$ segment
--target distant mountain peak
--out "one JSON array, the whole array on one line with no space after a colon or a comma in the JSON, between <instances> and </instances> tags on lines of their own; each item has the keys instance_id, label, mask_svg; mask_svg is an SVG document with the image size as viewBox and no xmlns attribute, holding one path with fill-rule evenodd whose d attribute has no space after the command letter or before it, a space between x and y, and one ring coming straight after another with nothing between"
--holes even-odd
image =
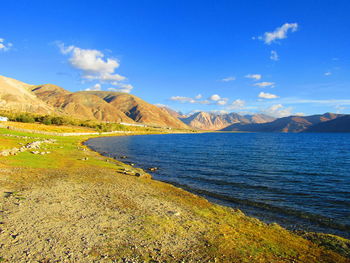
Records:
<instances>
[{"instance_id":1,"label":"distant mountain peak","mask_svg":"<svg viewBox=\"0 0 350 263\"><path fill-rule=\"evenodd\" d=\"M233 124L223 129L223 131L235 131L256 132L302 132L319 123L326 122L338 118L344 115L332 113L326 113L321 115L301 116L292 116L280 118L270 122L265 123Z\"/></svg>"},{"instance_id":2,"label":"distant mountain peak","mask_svg":"<svg viewBox=\"0 0 350 263\"><path fill-rule=\"evenodd\" d=\"M193 114L187 117L179 118L184 122L191 127L198 129L205 130L219 130L231 125L235 123L261 123L271 121L275 119L271 117L265 115L244 115L244 116L234 112L230 113L210 112L201 111Z\"/></svg>"}]
</instances>

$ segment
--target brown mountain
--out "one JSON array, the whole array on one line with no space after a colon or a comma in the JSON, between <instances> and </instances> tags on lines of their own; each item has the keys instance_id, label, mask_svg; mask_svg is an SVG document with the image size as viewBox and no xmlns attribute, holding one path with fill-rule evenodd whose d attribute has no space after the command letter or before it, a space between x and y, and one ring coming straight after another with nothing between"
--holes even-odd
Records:
<instances>
[{"instance_id":1,"label":"brown mountain","mask_svg":"<svg viewBox=\"0 0 350 263\"><path fill-rule=\"evenodd\" d=\"M50 114L56 111L54 108L36 97L31 91L32 85L10 78L2 76L0 76L0 109L3 110L26 112L45 114Z\"/></svg>"},{"instance_id":2,"label":"brown mountain","mask_svg":"<svg viewBox=\"0 0 350 263\"><path fill-rule=\"evenodd\" d=\"M71 92L53 84L37 85L31 85L6 77L0 76L0 109L21 112L29 112L41 114L57 114L87 120L93 120L115 122L122 122L131 123L138 122L149 125L179 128L189 128L185 124L165 111L154 105L150 104L135 96L126 93L110 92Z\"/></svg>"},{"instance_id":3,"label":"brown mountain","mask_svg":"<svg viewBox=\"0 0 350 263\"><path fill-rule=\"evenodd\" d=\"M45 85L37 86L32 87L32 91L36 96L62 113L76 118L102 121L121 122L134 122L122 112L107 103L102 99L92 94L84 94L79 92L75 93L70 92L58 86L50 84Z\"/></svg>"},{"instance_id":4,"label":"brown mountain","mask_svg":"<svg viewBox=\"0 0 350 263\"><path fill-rule=\"evenodd\" d=\"M172 116L167 112L161 109L156 106L145 101L133 95L128 94L119 92L95 91L85 91L79 93L85 94L89 94L97 96L102 99L110 105L114 107L122 112L135 121L141 123L158 126L180 128L188 128L188 126L178 119Z\"/></svg>"},{"instance_id":5,"label":"brown mountain","mask_svg":"<svg viewBox=\"0 0 350 263\"><path fill-rule=\"evenodd\" d=\"M172 116L179 119L180 118L184 118L187 117L180 112L174 110L170 108L168 108L170 107L155 105L159 108L165 111L171 115Z\"/></svg>"},{"instance_id":6,"label":"brown mountain","mask_svg":"<svg viewBox=\"0 0 350 263\"><path fill-rule=\"evenodd\" d=\"M350 115L345 115L332 120L327 121L316 124L305 130L304 132L350 132Z\"/></svg>"},{"instance_id":7,"label":"brown mountain","mask_svg":"<svg viewBox=\"0 0 350 263\"><path fill-rule=\"evenodd\" d=\"M251 123L265 123L274 121L276 118L269 116L265 114L255 114L253 115L244 115L245 119L246 117L250 122Z\"/></svg>"},{"instance_id":8,"label":"brown mountain","mask_svg":"<svg viewBox=\"0 0 350 263\"><path fill-rule=\"evenodd\" d=\"M223 131L235 131L258 132L301 132L316 124L327 121L335 119L343 115L339 114L330 113L326 113L322 115L300 116L292 116L280 118L268 123L246 124L239 123L231 125L223 129Z\"/></svg>"},{"instance_id":9,"label":"brown mountain","mask_svg":"<svg viewBox=\"0 0 350 263\"><path fill-rule=\"evenodd\" d=\"M274 118L262 114L256 115L247 115L243 116L239 114L235 113L219 114L215 113L203 112L198 112L188 117L183 118L179 118L191 127L198 129L207 130L220 130L235 123L245 123L260 122L258 123L274 120Z\"/></svg>"}]
</instances>

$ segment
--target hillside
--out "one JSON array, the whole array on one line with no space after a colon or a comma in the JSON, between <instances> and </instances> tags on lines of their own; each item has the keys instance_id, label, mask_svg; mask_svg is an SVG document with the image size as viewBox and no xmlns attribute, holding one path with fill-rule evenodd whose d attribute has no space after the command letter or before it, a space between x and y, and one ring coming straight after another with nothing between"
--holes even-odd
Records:
<instances>
[{"instance_id":1,"label":"hillside","mask_svg":"<svg viewBox=\"0 0 350 263\"><path fill-rule=\"evenodd\" d=\"M168 113L172 116L179 119L182 118L184 118L187 117L180 112L174 110L168 107L164 106L160 106L156 105L156 106L164 111L166 111Z\"/></svg>"},{"instance_id":2,"label":"hillside","mask_svg":"<svg viewBox=\"0 0 350 263\"><path fill-rule=\"evenodd\" d=\"M329 121L323 122L316 124L305 130L305 132L350 132L350 115L346 115Z\"/></svg>"},{"instance_id":3,"label":"hillside","mask_svg":"<svg viewBox=\"0 0 350 263\"><path fill-rule=\"evenodd\" d=\"M167 127L184 128L188 128L187 125L182 122L178 119L172 116L167 112L133 95L128 94L119 92L95 91L85 91L79 93L84 94L90 94L95 95L99 97L117 109L122 112L130 118L137 122L146 124L151 125Z\"/></svg>"},{"instance_id":4,"label":"hillside","mask_svg":"<svg viewBox=\"0 0 350 263\"><path fill-rule=\"evenodd\" d=\"M343 116L339 114L330 113L326 113L322 115L300 116L292 116L280 118L268 123L246 124L239 123L231 125L223 129L223 131L235 131L258 132L301 132L316 124L327 121Z\"/></svg>"},{"instance_id":5,"label":"hillside","mask_svg":"<svg viewBox=\"0 0 350 263\"><path fill-rule=\"evenodd\" d=\"M188 117L183 118L179 118L188 125L193 128L204 130L220 130L232 124L237 123L261 123L271 121L275 119L271 117L266 115L261 114L253 115L247 115L243 116L236 113L220 114L205 112L198 112Z\"/></svg>"},{"instance_id":6,"label":"hillside","mask_svg":"<svg viewBox=\"0 0 350 263\"><path fill-rule=\"evenodd\" d=\"M2 76L0 76L0 110L4 110L18 112L27 112L39 114L48 114L68 116L84 120L95 120L105 122L118 122L132 123L137 122L149 125L165 127L182 128L188 128L188 126L175 117L174 117L166 111L146 102L139 98L130 94L114 92L70 92L61 87L52 84L36 85L27 84L20 81Z\"/></svg>"},{"instance_id":7,"label":"hillside","mask_svg":"<svg viewBox=\"0 0 350 263\"><path fill-rule=\"evenodd\" d=\"M122 112L110 105L100 98L92 94L74 93L68 91L58 86L50 84L45 84L47 85L36 86L32 88L32 90L36 96L48 104L55 108L60 112L76 118L84 119L88 119L101 121L120 122L134 122Z\"/></svg>"},{"instance_id":8,"label":"hillside","mask_svg":"<svg viewBox=\"0 0 350 263\"><path fill-rule=\"evenodd\" d=\"M271 122L275 120L276 118L273 117L265 114L255 114L253 115L245 115L243 116L251 122L249 123L262 123Z\"/></svg>"},{"instance_id":9,"label":"hillside","mask_svg":"<svg viewBox=\"0 0 350 263\"><path fill-rule=\"evenodd\" d=\"M16 111L36 113L45 114L50 114L55 112L55 109L36 97L31 91L32 85L10 78L2 76L0 76L0 109L3 110Z\"/></svg>"}]
</instances>

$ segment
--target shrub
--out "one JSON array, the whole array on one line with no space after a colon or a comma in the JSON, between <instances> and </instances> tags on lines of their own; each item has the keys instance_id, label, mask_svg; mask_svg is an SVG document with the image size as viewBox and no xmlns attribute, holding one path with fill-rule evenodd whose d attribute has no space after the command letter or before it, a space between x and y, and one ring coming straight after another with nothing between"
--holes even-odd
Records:
<instances>
[{"instance_id":1,"label":"shrub","mask_svg":"<svg viewBox=\"0 0 350 263\"><path fill-rule=\"evenodd\" d=\"M14 119L19 122L30 123L34 123L35 121L34 117L28 114L21 114L19 115Z\"/></svg>"}]
</instances>

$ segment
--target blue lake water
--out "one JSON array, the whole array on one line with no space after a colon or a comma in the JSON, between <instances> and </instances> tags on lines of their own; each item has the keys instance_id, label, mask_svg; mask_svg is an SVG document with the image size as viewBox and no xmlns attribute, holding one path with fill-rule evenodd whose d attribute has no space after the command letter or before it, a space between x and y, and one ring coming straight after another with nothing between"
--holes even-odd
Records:
<instances>
[{"instance_id":1,"label":"blue lake water","mask_svg":"<svg viewBox=\"0 0 350 263\"><path fill-rule=\"evenodd\" d=\"M118 159L123 155L129 157L123 161L135 163L137 167L146 168L155 166L161 168L152 174L155 179L171 183L200 195L214 202L240 209L248 215L256 217L266 222L276 222L290 229L299 229L336 234L350 238L350 134L308 133L304 134L280 133L206 133L204 134L188 134L154 135L97 138L89 140L86 144L95 150L105 155Z\"/></svg>"}]
</instances>

